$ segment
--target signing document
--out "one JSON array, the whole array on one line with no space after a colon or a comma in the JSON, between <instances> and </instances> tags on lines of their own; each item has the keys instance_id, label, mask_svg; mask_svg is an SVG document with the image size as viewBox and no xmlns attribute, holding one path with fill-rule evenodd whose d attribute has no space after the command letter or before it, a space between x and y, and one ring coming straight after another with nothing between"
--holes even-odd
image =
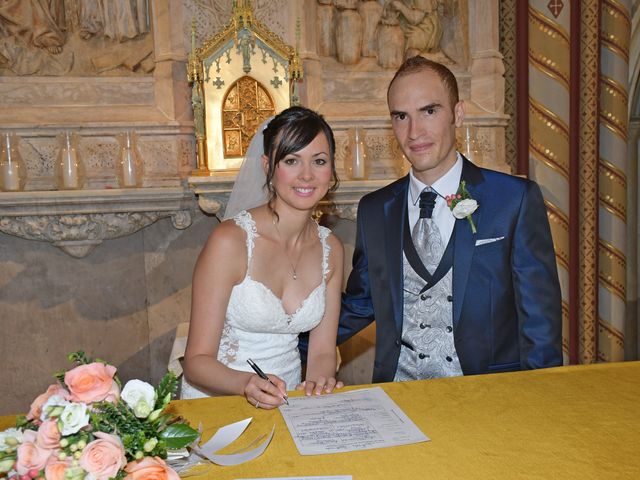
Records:
<instances>
[{"instance_id":1,"label":"signing document","mask_svg":"<svg viewBox=\"0 0 640 480\"><path fill-rule=\"evenodd\" d=\"M329 395L296 397L289 398L290 404L279 407L288 428L301 455L310 455L345 452L403 445L427 441L429 440L386 393L381 387L374 387Z\"/></svg>"}]
</instances>

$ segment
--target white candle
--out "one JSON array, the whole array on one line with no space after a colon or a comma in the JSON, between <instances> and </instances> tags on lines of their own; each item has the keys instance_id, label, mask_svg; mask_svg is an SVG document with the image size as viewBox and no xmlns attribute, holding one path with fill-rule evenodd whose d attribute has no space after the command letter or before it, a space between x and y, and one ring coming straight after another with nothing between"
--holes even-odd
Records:
<instances>
[{"instance_id":1,"label":"white candle","mask_svg":"<svg viewBox=\"0 0 640 480\"><path fill-rule=\"evenodd\" d=\"M2 143L0 163L0 177L2 180L0 187L3 191L17 191L21 190L20 171L19 159L18 158L17 147L14 147L16 150L14 154L11 135L5 132L2 137Z\"/></svg>"},{"instance_id":2,"label":"white candle","mask_svg":"<svg viewBox=\"0 0 640 480\"><path fill-rule=\"evenodd\" d=\"M124 137L124 141L121 149L120 168L121 182L120 187L129 188L138 186L139 178L141 174L138 162L137 154L131 132L127 132Z\"/></svg>"},{"instance_id":3,"label":"white candle","mask_svg":"<svg viewBox=\"0 0 640 480\"><path fill-rule=\"evenodd\" d=\"M366 153L364 139L361 130L356 127L354 134L354 147L351 171L351 178L359 180L366 178Z\"/></svg>"},{"instance_id":4,"label":"white candle","mask_svg":"<svg viewBox=\"0 0 640 480\"><path fill-rule=\"evenodd\" d=\"M122 158L122 187L135 187L137 183L137 175L134 155L130 148L125 148L127 149L123 149Z\"/></svg>"},{"instance_id":5,"label":"white candle","mask_svg":"<svg viewBox=\"0 0 640 480\"><path fill-rule=\"evenodd\" d=\"M77 155L75 149L67 146L62 153L62 174L63 188L68 189L75 189L79 187L79 179L78 172Z\"/></svg>"},{"instance_id":6,"label":"white candle","mask_svg":"<svg viewBox=\"0 0 640 480\"><path fill-rule=\"evenodd\" d=\"M2 171L0 172L2 179L2 191L20 191L20 181L18 169L18 166L13 163L7 162L2 164Z\"/></svg>"}]
</instances>

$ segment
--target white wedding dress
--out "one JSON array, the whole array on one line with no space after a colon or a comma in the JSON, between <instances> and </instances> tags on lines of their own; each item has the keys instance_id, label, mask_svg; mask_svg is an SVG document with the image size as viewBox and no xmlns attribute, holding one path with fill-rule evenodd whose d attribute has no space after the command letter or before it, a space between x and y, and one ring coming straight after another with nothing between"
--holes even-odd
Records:
<instances>
[{"instance_id":1,"label":"white wedding dress","mask_svg":"<svg viewBox=\"0 0 640 480\"><path fill-rule=\"evenodd\" d=\"M217 358L222 363L235 370L254 372L246 361L250 357L264 372L274 374L285 381L289 391L293 389L301 382L301 362L298 347L298 334L315 328L324 316L325 306L326 278L328 273L328 261L330 250L327 240L330 230L318 224L317 229L323 252L322 265L322 281L301 304L295 312L289 314L285 311L281 300L267 287L262 283L252 279L250 273L255 238L259 237L255 223L248 211L242 211L232 218L246 233L246 240L248 261L246 277L232 289L227 310ZM208 397L208 395L189 384L183 377L181 399Z\"/></svg>"}]
</instances>

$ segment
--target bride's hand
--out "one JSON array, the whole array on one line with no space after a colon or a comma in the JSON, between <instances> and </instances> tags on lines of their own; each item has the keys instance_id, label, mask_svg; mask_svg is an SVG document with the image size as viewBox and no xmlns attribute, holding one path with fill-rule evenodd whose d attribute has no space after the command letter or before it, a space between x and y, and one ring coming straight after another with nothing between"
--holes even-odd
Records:
<instances>
[{"instance_id":1,"label":"bride's hand","mask_svg":"<svg viewBox=\"0 0 640 480\"><path fill-rule=\"evenodd\" d=\"M331 393L334 389L338 389L343 387L344 385L342 381L338 381L333 377L326 378L324 377L320 377L315 381L307 380L298 385L296 389L304 391L305 395L309 396L313 394L317 395L321 395L323 393Z\"/></svg>"},{"instance_id":2,"label":"bride's hand","mask_svg":"<svg viewBox=\"0 0 640 480\"><path fill-rule=\"evenodd\" d=\"M276 408L285 403L284 398L286 398L286 386L285 382L276 376L268 374L269 380L265 380L256 375L252 375L244 389L244 394L248 402L257 408L270 409Z\"/></svg>"}]
</instances>

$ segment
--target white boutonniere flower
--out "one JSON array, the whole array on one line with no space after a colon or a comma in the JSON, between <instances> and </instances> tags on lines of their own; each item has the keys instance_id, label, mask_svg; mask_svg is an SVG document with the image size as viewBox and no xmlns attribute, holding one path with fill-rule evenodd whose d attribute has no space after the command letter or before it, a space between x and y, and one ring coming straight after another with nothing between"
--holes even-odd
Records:
<instances>
[{"instance_id":1,"label":"white boutonniere flower","mask_svg":"<svg viewBox=\"0 0 640 480\"><path fill-rule=\"evenodd\" d=\"M455 218L462 219L466 217L470 224L473 234L476 234L476 227L471 216L476 211L479 206L476 200L473 199L466 188L466 182L462 180L456 194L447 196L445 198L449 207Z\"/></svg>"}]
</instances>

